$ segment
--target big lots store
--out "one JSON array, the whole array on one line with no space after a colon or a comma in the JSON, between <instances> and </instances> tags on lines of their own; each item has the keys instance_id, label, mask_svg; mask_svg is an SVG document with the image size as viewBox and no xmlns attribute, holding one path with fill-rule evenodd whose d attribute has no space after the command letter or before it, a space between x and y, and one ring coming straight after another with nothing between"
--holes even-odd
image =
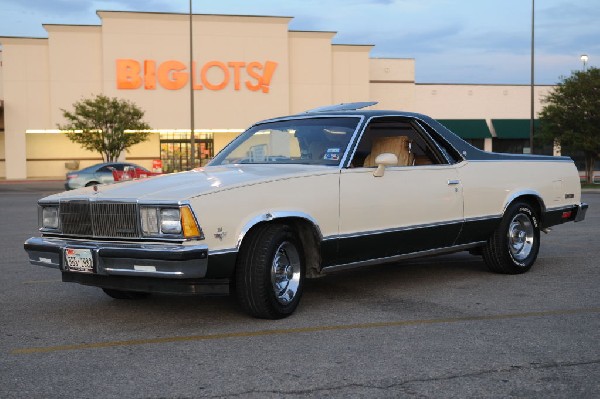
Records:
<instances>
[{"instance_id":1,"label":"big lots store","mask_svg":"<svg viewBox=\"0 0 600 399\"><path fill-rule=\"evenodd\" d=\"M64 122L61 109L71 109L73 102L99 94L131 100L145 111L145 119L153 129L150 139L131 148L122 158L151 168L155 160L161 160L165 172L190 168L191 92L194 97L194 117L195 157L202 165L254 121L266 118L297 113L320 106L352 101L379 101L377 108L413 111L431 115L480 148L508 152L527 152L529 143L530 87L522 85L500 85L420 84L415 82L415 59L370 58L371 44L331 44L336 32L288 30L290 17L210 15L193 15L191 58L189 14L97 11L101 25L44 25L48 38L0 37L0 178L13 179L63 176L75 164L81 168L101 161L99 154L87 151L67 139L57 126ZM535 112L541 109L540 100L552 86L535 86Z\"/></svg>"}]
</instances>

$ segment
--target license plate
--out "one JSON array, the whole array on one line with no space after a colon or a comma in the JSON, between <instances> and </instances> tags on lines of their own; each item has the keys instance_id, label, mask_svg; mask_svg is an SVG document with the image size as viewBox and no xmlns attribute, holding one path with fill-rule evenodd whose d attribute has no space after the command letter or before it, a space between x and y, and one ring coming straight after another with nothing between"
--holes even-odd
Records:
<instances>
[{"instance_id":1,"label":"license plate","mask_svg":"<svg viewBox=\"0 0 600 399\"><path fill-rule=\"evenodd\" d=\"M94 273L93 260L92 253L90 249L77 249L67 248L65 250L65 254L67 270L69 271L87 273Z\"/></svg>"}]
</instances>

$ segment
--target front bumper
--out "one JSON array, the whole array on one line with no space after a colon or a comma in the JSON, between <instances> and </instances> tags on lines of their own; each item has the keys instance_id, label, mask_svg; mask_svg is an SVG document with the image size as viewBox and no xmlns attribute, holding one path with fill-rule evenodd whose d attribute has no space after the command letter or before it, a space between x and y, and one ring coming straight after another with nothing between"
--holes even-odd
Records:
<instances>
[{"instance_id":1,"label":"front bumper","mask_svg":"<svg viewBox=\"0 0 600 399\"><path fill-rule=\"evenodd\" d=\"M30 263L37 265L55 268L70 274L66 267L65 256L65 249L89 249L92 253L94 272L88 274L100 276L131 276L173 279L193 279L205 277L207 272L208 258L208 247L204 245L187 245L163 243L131 243L84 241L43 237L32 237L25 242L24 247L29 256Z\"/></svg>"}]
</instances>

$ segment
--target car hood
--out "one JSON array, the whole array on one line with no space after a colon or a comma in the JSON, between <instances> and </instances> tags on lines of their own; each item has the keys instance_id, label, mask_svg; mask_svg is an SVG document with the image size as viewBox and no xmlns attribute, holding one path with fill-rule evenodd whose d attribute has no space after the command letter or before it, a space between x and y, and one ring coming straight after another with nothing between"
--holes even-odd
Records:
<instances>
[{"instance_id":1,"label":"car hood","mask_svg":"<svg viewBox=\"0 0 600 399\"><path fill-rule=\"evenodd\" d=\"M186 172L156 176L133 181L89 187L53 195L44 199L50 201L60 199L92 197L96 200L121 200L130 201L134 200L163 201L179 201L202 195L252 184L258 184L280 179L297 178L312 175L332 174L340 172L337 168L329 166L311 165L229 165L225 166L211 166Z\"/></svg>"}]
</instances>

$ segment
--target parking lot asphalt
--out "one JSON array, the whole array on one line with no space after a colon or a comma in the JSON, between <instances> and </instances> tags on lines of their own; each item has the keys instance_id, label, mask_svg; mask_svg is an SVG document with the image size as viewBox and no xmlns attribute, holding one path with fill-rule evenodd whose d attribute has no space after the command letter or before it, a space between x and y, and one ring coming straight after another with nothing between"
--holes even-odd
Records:
<instances>
[{"instance_id":1,"label":"parking lot asphalt","mask_svg":"<svg viewBox=\"0 0 600 399\"><path fill-rule=\"evenodd\" d=\"M489 274L480 258L463 253L371 267L308 281L302 303L294 316L278 321L252 319L241 312L229 297L186 297L154 296L137 302L111 299L96 288L61 282L58 270L29 265L22 241L37 233L37 198L61 190L61 182L0 184L0 398L76 398L315 397L391 397L593 398L600 392L600 279L599 269L600 197L595 190L582 196L591 205L585 221L557 226L543 238L539 259L531 271L521 276Z\"/></svg>"}]
</instances>

